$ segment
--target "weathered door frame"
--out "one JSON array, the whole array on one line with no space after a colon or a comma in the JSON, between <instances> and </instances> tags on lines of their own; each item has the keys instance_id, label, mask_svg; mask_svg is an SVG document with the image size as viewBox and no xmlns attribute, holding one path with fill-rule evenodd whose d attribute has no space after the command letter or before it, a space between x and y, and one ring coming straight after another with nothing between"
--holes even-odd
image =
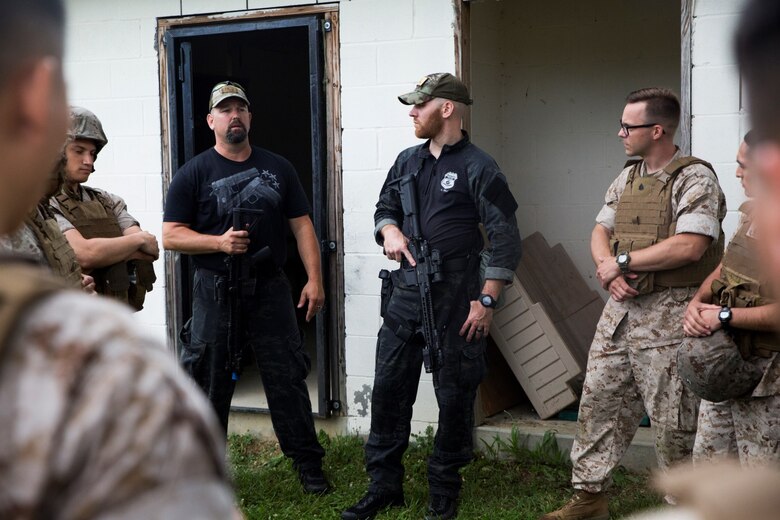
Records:
<instances>
[{"instance_id":1,"label":"weathered door frame","mask_svg":"<svg viewBox=\"0 0 780 520\"><path fill-rule=\"evenodd\" d=\"M328 359L318 359L319 367L328 367L318 373L318 388L326 390L318 393L320 402L312 404L316 415L323 416L342 413L344 385L344 290L343 209L341 155L340 86L338 5L298 7L203 16L192 16L158 19L157 36L159 64L162 141L163 197L167 196L168 187L175 172L174 162L177 158L172 146L174 139L171 134L174 116L169 97L169 85L176 72L171 65L167 44L171 31L217 24L237 24L273 18L278 19L305 16L322 15L321 31L324 60L322 72L325 109L325 202L324 212L329 216L322 228L324 234L321 238L323 251L330 254L328 272L324 273L327 295L328 345ZM183 309L176 273L179 268L179 255L166 252L165 258L166 298L166 320L169 345L176 345Z\"/></svg>"}]
</instances>

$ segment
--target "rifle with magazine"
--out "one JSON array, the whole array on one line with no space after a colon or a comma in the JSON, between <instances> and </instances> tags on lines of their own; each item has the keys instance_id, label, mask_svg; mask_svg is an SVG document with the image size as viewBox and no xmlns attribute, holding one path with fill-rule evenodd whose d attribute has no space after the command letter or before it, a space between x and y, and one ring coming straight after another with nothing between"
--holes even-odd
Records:
<instances>
[{"instance_id":1,"label":"rifle with magazine","mask_svg":"<svg viewBox=\"0 0 780 520\"><path fill-rule=\"evenodd\" d=\"M229 317L227 346L228 350L227 368L231 373L232 380L236 381L240 378L243 350L243 335L244 327L241 309L243 296L254 294L256 283L256 277L252 272L252 268L270 257L271 253L270 247L265 246L253 254L243 254L231 255L225 260L228 264L228 282L227 293L229 301ZM263 209L232 208L232 225L234 230L247 230L251 235L262 219Z\"/></svg>"},{"instance_id":2,"label":"rifle with magazine","mask_svg":"<svg viewBox=\"0 0 780 520\"><path fill-rule=\"evenodd\" d=\"M444 364L440 333L436 325L432 294L432 284L443 280L441 256L437 249L431 249L427 241L422 235L419 217L419 208L415 175L408 175L398 179L400 196L405 219L409 220L411 231L408 247L416 262L414 269L415 277L419 292L422 315L422 322L419 330L424 338L424 344L422 353L425 371L433 374L434 385L438 387L438 379L436 373Z\"/></svg>"}]
</instances>

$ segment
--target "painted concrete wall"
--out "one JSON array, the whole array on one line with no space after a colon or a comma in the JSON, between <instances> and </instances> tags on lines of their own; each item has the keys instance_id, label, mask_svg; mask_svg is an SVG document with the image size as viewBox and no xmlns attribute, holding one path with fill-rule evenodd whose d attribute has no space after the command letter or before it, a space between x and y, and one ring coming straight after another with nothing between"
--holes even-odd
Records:
<instances>
[{"instance_id":1,"label":"painted concrete wall","mask_svg":"<svg viewBox=\"0 0 780 520\"><path fill-rule=\"evenodd\" d=\"M733 35L744 0L696 0L694 12L692 51L692 153L713 163L727 199L728 214L724 224L724 231L728 240L733 235L738 221L738 208L745 198L741 187L734 174L736 167L735 156L742 137L750 127L747 114L743 108L738 67L732 49Z\"/></svg>"},{"instance_id":2,"label":"painted concrete wall","mask_svg":"<svg viewBox=\"0 0 780 520\"><path fill-rule=\"evenodd\" d=\"M617 2L613 0L596 0L587 2L516 0L512 2L480 0L471 2L473 110L473 136L476 143L494 154L506 175L519 205L517 216L522 237L540 230L551 245L560 242L593 288L598 288L589 246L591 232L606 191L627 159L617 134L627 92L648 86L665 86L680 92L679 2L655 2L652 10L642 2Z\"/></svg>"}]
</instances>

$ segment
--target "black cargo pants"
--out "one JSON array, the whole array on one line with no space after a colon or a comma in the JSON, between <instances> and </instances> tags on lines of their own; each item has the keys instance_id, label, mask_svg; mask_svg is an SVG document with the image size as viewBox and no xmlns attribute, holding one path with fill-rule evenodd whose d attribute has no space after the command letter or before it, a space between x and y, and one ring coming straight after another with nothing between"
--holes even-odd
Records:
<instances>
[{"instance_id":1,"label":"black cargo pants","mask_svg":"<svg viewBox=\"0 0 780 520\"><path fill-rule=\"evenodd\" d=\"M307 469L320 466L324 452L317 439L313 421L311 404L305 379L310 369L310 360L303 347L295 315L290 285L285 275L280 271L272 276L257 279L254 297L245 297L242 305L245 343L254 353L267 397L273 426L284 454L292 459L296 469ZM226 433L230 406L235 386L231 372L226 369L229 308L227 297L227 277L206 269L196 269L193 284L193 311L189 345L183 344L181 352L181 364L204 391L212 404Z\"/></svg>"},{"instance_id":2,"label":"black cargo pants","mask_svg":"<svg viewBox=\"0 0 780 520\"><path fill-rule=\"evenodd\" d=\"M372 480L368 491L376 493L396 493L402 491L404 471L402 457L408 445L411 428L412 408L416 399L422 364L422 338L419 333L407 340L395 332L399 326L414 331L419 324L421 317L418 287L407 284L401 271L394 271L391 275L394 287L385 308L385 321L378 333L375 376L371 402L371 431L365 448L367 472ZM484 339L469 343L458 334L469 313L469 301L475 299L480 291L477 265L468 272L447 273L444 281L433 285L434 310L439 329L448 316L448 324L442 336L444 365L437 374L438 384L436 394L439 410L439 417L433 452L428 462L428 477L430 493L457 498L461 486L460 469L473 459L473 407L477 388L486 371Z\"/></svg>"}]
</instances>

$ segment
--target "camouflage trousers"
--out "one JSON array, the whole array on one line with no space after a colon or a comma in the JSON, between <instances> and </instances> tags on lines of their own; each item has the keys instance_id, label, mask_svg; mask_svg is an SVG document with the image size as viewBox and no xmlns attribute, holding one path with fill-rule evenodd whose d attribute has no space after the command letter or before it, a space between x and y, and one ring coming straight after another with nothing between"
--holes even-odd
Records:
<instances>
[{"instance_id":1,"label":"camouflage trousers","mask_svg":"<svg viewBox=\"0 0 780 520\"><path fill-rule=\"evenodd\" d=\"M421 321L420 300L417 286L409 286L399 270L392 273L394 287L387 302L384 323L379 330L376 355L376 370L371 402L371 421L370 434L365 448L367 471L371 479L369 491L377 493L397 493L402 491L404 471L402 456L408 446L413 407L417 394L423 360L421 334L407 333L416 330ZM476 263L474 272L464 281L465 272L447 274L444 281L433 285L434 311L437 325L449 322L442 335L443 366L434 376L439 383L435 393L439 409L439 420L432 453L428 462L428 480L430 493L457 498L461 485L460 469L473 459L473 407L477 388L486 371L484 339L469 343L457 333L469 313L469 300L475 299L479 291Z\"/></svg>"},{"instance_id":2,"label":"camouflage trousers","mask_svg":"<svg viewBox=\"0 0 780 520\"><path fill-rule=\"evenodd\" d=\"M693 452L693 460L694 464L706 463L729 457L733 458L737 457L737 442L732 407L732 400L718 403L702 400L700 405L696 437Z\"/></svg>"},{"instance_id":3,"label":"camouflage trousers","mask_svg":"<svg viewBox=\"0 0 780 520\"><path fill-rule=\"evenodd\" d=\"M740 463L746 467L765 465L780 465L780 397L778 377L779 362L778 355L774 355L768 358L754 356L746 360L759 368L763 374L763 378L750 397L734 399L714 404L702 400L696 443L694 450L694 461L698 463L713 458L724 456L739 457Z\"/></svg>"},{"instance_id":4,"label":"camouflage trousers","mask_svg":"<svg viewBox=\"0 0 780 520\"><path fill-rule=\"evenodd\" d=\"M682 316L694 289L680 288L655 292L622 302L609 299L601 316L589 354L586 376L579 411L578 428L571 454L573 464L572 487L594 493L604 491L611 484L611 475L628 448L646 411L655 429L655 445L658 464L661 469L690 460L695 434L699 400L684 386L677 373L676 364L677 349L683 337Z\"/></svg>"},{"instance_id":5,"label":"camouflage trousers","mask_svg":"<svg viewBox=\"0 0 780 520\"><path fill-rule=\"evenodd\" d=\"M303 347L294 311L290 285L283 273L274 276L257 279L255 293L242 307L245 329L242 334L247 347L252 349L258 366L268 402L272 423L283 453L292 459L295 468L304 469L321 466L324 451L317 440L308 390L305 380L310 368L310 361ZM227 298L226 277L209 270L197 269L193 280L193 311L190 343L182 346L180 358L182 366L193 378L206 394L213 406L226 433L230 406L236 382L227 368L227 336L230 313Z\"/></svg>"}]
</instances>

